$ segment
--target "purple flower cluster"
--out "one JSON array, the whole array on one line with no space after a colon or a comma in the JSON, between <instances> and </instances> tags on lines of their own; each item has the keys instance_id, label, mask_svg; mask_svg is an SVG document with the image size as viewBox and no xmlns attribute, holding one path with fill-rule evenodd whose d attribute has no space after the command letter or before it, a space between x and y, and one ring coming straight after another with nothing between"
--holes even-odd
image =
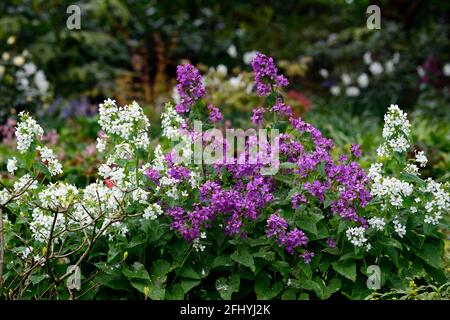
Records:
<instances>
[{"instance_id":1,"label":"purple flower cluster","mask_svg":"<svg viewBox=\"0 0 450 320\"><path fill-rule=\"evenodd\" d=\"M251 121L255 124L259 126L260 125L263 123L263 118L265 111L266 110L262 107L260 107L252 110L252 112Z\"/></svg>"},{"instance_id":2,"label":"purple flower cluster","mask_svg":"<svg viewBox=\"0 0 450 320\"><path fill-rule=\"evenodd\" d=\"M277 112L279 116L290 116L292 115L292 111L291 106L285 104L281 98L277 98L275 104L272 108L271 111L273 112Z\"/></svg>"},{"instance_id":3,"label":"purple flower cluster","mask_svg":"<svg viewBox=\"0 0 450 320\"><path fill-rule=\"evenodd\" d=\"M251 63L255 76L255 81L257 89L258 96L266 96L271 92L272 86L277 87L283 87L288 85L288 81L284 75L278 75L278 71L274 63L273 58L267 56L263 54L258 52L255 56Z\"/></svg>"},{"instance_id":4,"label":"purple flower cluster","mask_svg":"<svg viewBox=\"0 0 450 320\"><path fill-rule=\"evenodd\" d=\"M352 144L350 150L353 155L358 158L362 156L361 148L362 147L356 144Z\"/></svg>"},{"instance_id":5,"label":"purple flower cluster","mask_svg":"<svg viewBox=\"0 0 450 320\"><path fill-rule=\"evenodd\" d=\"M205 90L202 78L199 71L193 66L189 64L179 65L177 68L177 89L180 96L180 103L176 105L176 109L178 113L182 113L189 112L191 106L195 104L196 101L204 97L205 93Z\"/></svg>"},{"instance_id":6,"label":"purple flower cluster","mask_svg":"<svg viewBox=\"0 0 450 320\"><path fill-rule=\"evenodd\" d=\"M320 202L323 202L325 193L330 187L331 186L329 182L322 183L318 180L314 180L314 181L315 182L311 183L308 182L304 184L304 189L309 192L312 196L314 196L318 198Z\"/></svg>"},{"instance_id":7,"label":"purple flower cluster","mask_svg":"<svg viewBox=\"0 0 450 320\"><path fill-rule=\"evenodd\" d=\"M266 225L266 234L268 237L275 238L276 243L281 246L285 245L287 253L293 254L296 248L301 247L305 247L308 243L308 239L304 232L296 228L288 232L287 231L288 225L285 220L276 214L272 214L267 220Z\"/></svg>"},{"instance_id":8,"label":"purple flower cluster","mask_svg":"<svg viewBox=\"0 0 450 320\"><path fill-rule=\"evenodd\" d=\"M219 108L215 107L212 105L208 105L209 112L210 112L209 116L209 120L212 122L217 122L223 119L222 113L220 112Z\"/></svg>"}]
</instances>

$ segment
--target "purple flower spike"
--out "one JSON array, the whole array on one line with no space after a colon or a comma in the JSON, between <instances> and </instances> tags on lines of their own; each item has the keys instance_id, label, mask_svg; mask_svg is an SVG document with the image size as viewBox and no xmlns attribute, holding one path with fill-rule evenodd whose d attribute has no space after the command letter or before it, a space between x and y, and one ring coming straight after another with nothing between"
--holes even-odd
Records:
<instances>
[{"instance_id":1,"label":"purple flower spike","mask_svg":"<svg viewBox=\"0 0 450 320\"><path fill-rule=\"evenodd\" d=\"M252 61L252 66L255 76L255 81L257 89L258 96L266 96L270 93L272 86L277 87L283 87L288 85L288 81L284 75L277 75L278 71L274 63L273 58L267 56L263 54L258 52Z\"/></svg>"},{"instance_id":2,"label":"purple flower spike","mask_svg":"<svg viewBox=\"0 0 450 320\"><path fill-rule=\"evenodd\" d=\"M178 113L184 113L190 111L190 107L194 105L196 101L204 97L205 93L205 89L203 84L203 80L201 76L199 71L193 66L189 64L179 65L177 68L177 89L180 96L180 103L176 105L176 109Z\"/></svg>"}]
</instances>

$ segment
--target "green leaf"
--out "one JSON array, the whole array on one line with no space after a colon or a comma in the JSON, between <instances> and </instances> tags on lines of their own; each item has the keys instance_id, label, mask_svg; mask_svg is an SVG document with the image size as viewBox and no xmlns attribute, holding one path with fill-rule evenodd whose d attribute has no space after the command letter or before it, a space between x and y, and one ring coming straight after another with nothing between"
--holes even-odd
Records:
<instances>
[{"instance_id":1,"label":"green leaf","mask_svg":"<svg viewBox=\"0 0 450 320\"><path fill-rule=\"evenodd\" d=\"M402 173L401 172L400 177L403 181L414 183L416 183L422 186L425 186L426 184L426 182L417 176L412 174L406 173Z\"/></svg>"},{"instance_id":2,"label":"green leaf","mask_svg":"<svg viewBox=\"0 0 450 320\"><path fill-rule=\"evenodd\" d=\"M39 162L35 162L33 165L33 168L39 172L43 173L46 177L47 179L51 179L51 174L48 168L43 163Z\"/></svg>"},{"instance_id":3,"label":"green leaf","mask_svg":"<svg viewBox=\"0 0 450 320\"><path fill-rule=\"evenodd\" d=\"M416 255L429 265L437 269L441 268L442 262L443 262L442 257L444 256L444 252L443 245L441 241L435 240L437 241L431 241L424 243L424 244L421 250L416 250Z\"/></svg>"},{"instance_id":4,"label":"green leaf","mask_svg":"<svg viewBox=\"0 0 450 320\"><path fill-rule=\"evenodd\" d=\"M150 277L147 271L144 266L140 263L139 262L135 262L131 267L130 269L126 268L122 269L122 272L127 278L134 279L150 280Z\"/></svg>"},{"instance_id":5,"label":"green leaf","mask_svg":"<svg viewBox=\"0 0 450 320\"><path fill-rule=\"evenodd\" d=\"M184 266L180 271L179 275L183 277L192 279L199 280L202 278L200 274L195 271L191 266Z\"/></svg>"},{"instance_id":6,"label":"green leaf","mask_svg":"<svg viewBox=\"0 0 450 320\"><path fill-rule=\"evenodd\" d=\"M293 288L287 288L283 293L281 297L282 300L296 300L297 298L297 290Z\"/></svg>"},{"instance_id":7,"label":"green leaf","mask_svg":"<svg viewBox=\"0 0 450 320\"><path fill-rule=\"evenodd\" d=\"M356 281L356 264L354 260L350 259L345 260L332 263L332 266L335 271L344 276L352 281Z\"/></svg>"},{"instance_id":8,"label":"green leaf","mask_svg":"<svg viewBox=\"0 0 450 320\"><path fill-rule=\"evenodd\" d=\"M235 253L231 255L231 258L236 262L250 268L254 273L255 271L255 266L253 257L249 252L247 247L239 247Z\"/></svg>"},{"instance_id":9,"label":"green leaf","mask_svg":"<svg viewBox=\"0 0 450 320\"><path fill-rule=\"evenodd\" d=\"M193 288L200 284L201 281L200 280L196 280L183 278L182 280L181 278L181 286L183 289L185 294L191 290Z\"/></svg>"},{"instance_id":10,"label":"green leaf","mask_svg":"<svg viewBox=\"0 0 450 320\"><path fill-rule=\"evenodd\" d=\"M379 240L377 243L387 247L394 247L399 249L400 250L404 249L403 248L400 242L392 238L387 238L385 239Z\"/></svg>"},{"instance_id":11,"label":"green leaf","mask_svg":"<svg viewBox=\"0 0 450 320\"><path fill-rule=\"evenodd\" d=\"M270 275L266 272L260 272L255 282L255 290L257 297L258 300L268 300L272 299L276 297L282 292L284 285L280 282L275 283L271 288L270 283Z\"/></svg>"},{"instance_id":12,"label":"green leaf","mask_svg":"<svg viewBox=\"0 0 450 320\"><path fill-rule=\"evenodd\" d=\"M233 265L234 263L231 258L232 257L228 256L223 255L215 258L212 263L211 268L224 267L229 267Z\"/></svg>"},{"instance_id":13,"label":"green leaf","mask_svg":"<svg viewBox=\"0 0 450 320\"><path fill-rule=\"evenodd\" d=\"M163 260L157 260L152 263L151 272L151 274L157 276L162 276L166 275L171 271L171 267L169 263Z\"/></svg>"},{"instance_id":14,"label":"green leaf","mask_svg":"<svg viewBox=\"0 0 450 320\"><path fill-rule=\"evenodd\" d=\"M223 277L220 278L216 280L216 288L220 295L222 299L227 300L231 300L232 294L239 291L240 282L240 278L238 274L233 274L227 279Z\"/></svg>"},{"instance_id":15,"label":"green leaf","mask_svg":"<svg viewBox=\"0 0 450 320\"><path fill-rule=\"evenodd\" d=\"M169 293L166 289L166 294L165 299L170 300L183 300L184 298L184 290L181 284L176 284L175 283Z\"/></svg>"}]
</instances>

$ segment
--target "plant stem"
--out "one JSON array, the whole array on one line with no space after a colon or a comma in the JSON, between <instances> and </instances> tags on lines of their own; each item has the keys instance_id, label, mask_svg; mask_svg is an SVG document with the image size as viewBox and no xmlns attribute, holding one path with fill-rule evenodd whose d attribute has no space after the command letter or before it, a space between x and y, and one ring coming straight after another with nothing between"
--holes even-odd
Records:
<instances>
[{"instance_id":1,"label":"plant stem","mask_svg":"<svg viewBox=\"0 0 450 320\"><path fill-rule=\"evenodd\" d=\"M3 274L4 256L4 238L3 219L3 209L4 208L0 207L0 288L4 287L3 286Z\"/></svg>"}]
</instances>

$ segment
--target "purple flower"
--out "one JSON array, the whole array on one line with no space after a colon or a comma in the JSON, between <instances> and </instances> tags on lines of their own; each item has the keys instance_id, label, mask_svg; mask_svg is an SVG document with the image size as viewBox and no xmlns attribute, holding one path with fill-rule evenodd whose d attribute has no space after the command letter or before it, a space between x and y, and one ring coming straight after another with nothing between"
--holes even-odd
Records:
<instances>
[{"instance_id":1,"label":"purple flower","mask_svg":"<svg viewBox=\"0 0 450 320\"><path fill-rule=\"evenodd\" d=\"M291 116L292 115L292 111L291 106L287 105L283 102L281 98L277 98L275 104L272 108L271 111L273 112L277 112L279 116L283 116L283 115L287 116Z\"/></svg>"},{"instance_id":2,"label":"purple flower","mask_svg":"<svg viewBox=\"0 0 450 320\"><path fill-rule=\"evenodd\" d=\"M253 113L251 117L251 121L255 124L257 125L261 125L263 121L263 116L265 112L265 109L262 107L258 108L256 108L252 110Z\"/></svg>"},{"instance_id":3,"label":"purple flower","mask_svg":"<svg viewBox=\"0 0 450 320\"><path fill-rule=\"evenodd\" d=\"M212 105L208 105L208 108L210 112L209 116L209 120L213 122L217 122L223 119L222 113L220 112L219 108L215 107Z\"/></svg>"},{"instance_id":4,"label":"purple flower","mask_svg":"<svg viewBox=\"0 0 450 320\"><path fill-rule=\"evenodd\" d=\"M292 198L291 200L293 209L297 209L299 204L299 202L306 203L307 201L306 197L304 195L300 195L297 193L295 193Z\"/></svg>"},{"instance_id":5,"label":"purple flower","mask_svg":"<svg viewBox=\"0 0 450 320\"><path fill-rule=\"evenodd\" d=\"M267 56L263 54L258 52L255 56L251 63L254 73L258 96L266 96L270 93L272 86L277 87L283 87L288 85L288 80L282 75L277 74L278 71L274 63L273 58Z\"/></svg>"},{"instance_id":6,"label":"purple flower","mask_svg":"<svg viewBox=\"0 0 450 320\"><path fill-rule=\"evenodd\" d=\"M160 174L157 170L153 168L149 168L145 173L146 176L150 179L156 184L159 185Z\"/></svg>"},{"instance_id":7,"label":"purple flower","mask_svg":"<svg viewBox=\"0 0 450 320\"><path fill-rule=\"evenodd\" d=\"M306 246L308 242L308 239L304 233L304 232L296 228L294 228L294 229L290 231L285 235L285 239L284 242L286 245L286 251L292 255L295 249L296 248L302 246Z\"/></svg>"},{"instance_id":8,"label":"purple flower","mask_svg":"<svg viewBox=\"0 0 450 320\"><path fill-rule=\"evenodd\" d=\"M337 247L336 246L336 243L333 239L329 238L326 243L328 247L333 248Z\"/></svg>"},{"instance_id":9,"label":"purple flower","mask_svg":"<svg viewBox=\"0 0 450 320\"><path fill-rule=\"evenodd\" d=\"M190 112L190 107L195 104L196 101L204 97L205 93L205 89L203 84L203 80L198 70L193 66L189 64L179 65L177 67L177 89L180 96L180 103L176 105L176 109L178 113Z\"/></svg>"},{"instance_id":10,"label":"purple flower","mask_svg":"<svg viewBox=\"0 0 450 320\"><path fill-rule=\"evenodd\" d=\"M303 258L304 262L305 263L309 264L312 260L312 259L314 256L314 252L312 252L306 251L300 255Z\"/></svg>"},{"instance_id":11,"label":"purple flower","mask_svg":"<svg viewBox=\"0 0 450 320\"><path fill-rule=\"evenodd\" d=\"M356 157L360 158L362 154L361 151L361 146L356 144L352 144L350 150L352 154Z\"/></svg>"},{"instance_id":12,"label":"purple flower","mask_svg":"<svg viewBox=\"0 0 450 320\"><path fill-rule=\"evenodd\" d=\"M266 226L266 234L268 237L272 237L277 236L283 233L287 229L288 225L286 221L281 217L275 214L272 214L267 221Z\"/></svg>"}]
</instances>

